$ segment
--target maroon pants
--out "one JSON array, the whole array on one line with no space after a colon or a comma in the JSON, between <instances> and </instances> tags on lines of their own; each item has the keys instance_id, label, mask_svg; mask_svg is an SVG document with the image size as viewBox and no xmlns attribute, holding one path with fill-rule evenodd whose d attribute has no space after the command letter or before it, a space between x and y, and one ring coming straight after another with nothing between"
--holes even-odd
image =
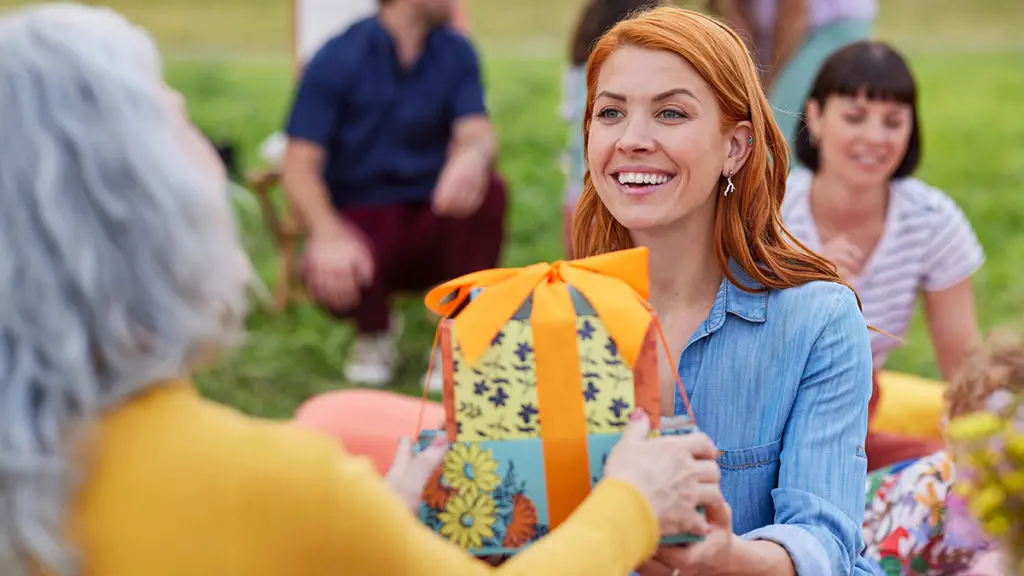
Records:
<instances>
[{"instance_id":1,"label":"maroon pants","mask_svg":"<svg viewBox=\"0 0 1024 576\"><path fill-rule=\"evenodd\" d=\"M348 208L343 211L344 218L361 231L373 255L376 274L373 283L362 291L359 303L354 309L345 310L327 309L335 317L354 320L358 333L367 334L383 332L389 328L391 296L402 292L423 291L450 279L472 272L497 267L504 236L507 193L505 182L495 173L484 201L476 213L466 218L438 217L427 203L405 203Z\"/></svg>"}]
</instances>

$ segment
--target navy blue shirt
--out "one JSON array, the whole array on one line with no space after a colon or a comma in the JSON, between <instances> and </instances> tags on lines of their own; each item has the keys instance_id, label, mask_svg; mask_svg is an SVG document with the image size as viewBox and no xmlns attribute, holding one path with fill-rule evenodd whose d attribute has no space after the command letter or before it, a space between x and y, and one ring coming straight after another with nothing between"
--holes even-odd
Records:
<instances>
[{"instance_id":1,"label":"navy blue shirt","mask_svg":"<svg viewBox=\"0 0 1024 576\"><path fill-rule=\"evenodd\" d=\"M323 147L326 154L324 174L333 205L339 209L352 206L429 201L447 156L454 122L463 116L486 113L477 55L467 39L451 28L437 28L429 34L421 56L412 68L404 68L398 61L393 40L375 16L358 22L326 43L306 65L286 128L289 137L310 141Z\"/></svg>"}]
</instances>

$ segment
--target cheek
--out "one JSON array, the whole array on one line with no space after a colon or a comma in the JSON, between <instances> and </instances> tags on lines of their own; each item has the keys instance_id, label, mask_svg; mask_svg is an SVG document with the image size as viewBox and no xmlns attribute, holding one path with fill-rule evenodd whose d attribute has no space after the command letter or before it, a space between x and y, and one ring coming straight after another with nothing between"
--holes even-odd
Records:
<instances>
[{"instance_id":1,"label":"cheek","mask_svg":"<svg viewBox=\"0 0 1024 576\"><path fill-rule=\"evenodd\" d=\"M593 125L589 132L587 140L587 152L586 157L587 167L594 173L599 173L603 171L604 167L613 155L617 137L608 127Z\"/></svg>"}]
</instances>

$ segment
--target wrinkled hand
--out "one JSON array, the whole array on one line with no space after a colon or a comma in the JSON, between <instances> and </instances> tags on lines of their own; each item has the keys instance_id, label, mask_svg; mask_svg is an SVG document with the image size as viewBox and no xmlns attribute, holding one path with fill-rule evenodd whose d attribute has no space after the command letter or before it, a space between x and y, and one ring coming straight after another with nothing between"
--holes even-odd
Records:
<instances>
[{"instance_id":1,"label":"wrinkled hand","mask_svg":"<svg viewBox=\"0 0 1024 576\"><path fill-rule=\"evenodd\" d=\"M713 576L726 573L733 547L739 538L732 533L732 519L731 508L724 502L722 505L707 509L707 516L711 529L703 541L683 546L660 547L653 558L643 565L637 573L641 576Z\"/></svg>"},{"instance_id":2,"label":"wrinkled hand","mask_svg":"<svg viewBox=\"0 0 1024 576\"><path fill-rule=\"evenodd\" d=\"M342 231L333 231L330 233L311 236L306 246L305 263L307 267L306 284L311 296L324 305L337 310L349 310L359 303L361 289L371 284L374 278L375 270L373 259L369 249L361 240L350 233Z\"/></svg>"},{"instance_id":3,"label":"wrinkled hand","mask_svg":"<svg viewBox=\"0 0 1024 576\"><path fill-rule=\"evenodd\" d=\"M820 255L832 261L837 267L840 277L849 282L854 280L861 272L865 257L863 251L844 236L840 234L821 247Z\"/></svg>"},{"instance_id":4,"label":"wrinkled hand","mask_svg":"<svg viewBox=\"0 0 1024 576\"><path fill-rule=\"evenodd\" d=\"M427 482L437 467L441 465L448 450L448 444L444 435L438 435L430 445L418 454L414 454L412 442L404 437L400 439L399 444L394 461L385 478L386 483L400 496L410 510L415 514L418 510L422 501L422 495Z\"/></svg>"},{"instance_id":5,"label":"wrinkled hand","mask_svg":"<svg viewBox=\"0 0 1024 576\"><path fill-rule=\"evenodd\" d=\"M471 150L456 152L444 166L432 196L432 209L436 215L460 218L465 218L475 213L480 207L486 195L489 178L489 168L485 159Z\"/></svg>"},{"instance_id":6,"label":"wrinkled hand","mask_svg":"<svg viewBox=\"0 0 1024 576\"><path fill-rule=\"evenodd\" d=\"M711 440L703 432L679 436L667 435L649 439L651 425L646 413L639 409L634 414L621 439L609 454L605 469L605 477L623 480L635 486L649 503L657 518L661 535L672 535L684 532L705 536L709 529L708 523L696 508L701 505L712 510L720 510L725 504L720 487L721 472L716 461L718 452Z\"/></svg>"}]
</instances>

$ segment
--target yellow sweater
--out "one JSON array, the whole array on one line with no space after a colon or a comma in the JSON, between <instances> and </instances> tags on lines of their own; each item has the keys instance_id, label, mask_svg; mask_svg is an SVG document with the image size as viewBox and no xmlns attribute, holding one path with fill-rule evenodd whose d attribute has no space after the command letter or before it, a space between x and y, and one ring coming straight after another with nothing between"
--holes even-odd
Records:
<instances>
[{"instance_id":1,"label":"yellow sweater","mask_svg":"<svg viewBox=\"0 0 1024 576\"><path fill-rule=\"evenodd\" d=\"M623 576L655 552L658 528L649 506L631 485L615 481L600 482L586 502L559 529L496 569L466 554L421 525L389 489L367 460L342 452L333 440L285 423L253 419L206 400L186 381L158 386L102 418L96 449L84 464L84 483L76 497L70 527L86 576L388 576L504 574Z\"/></svg>"}]
</instances>

